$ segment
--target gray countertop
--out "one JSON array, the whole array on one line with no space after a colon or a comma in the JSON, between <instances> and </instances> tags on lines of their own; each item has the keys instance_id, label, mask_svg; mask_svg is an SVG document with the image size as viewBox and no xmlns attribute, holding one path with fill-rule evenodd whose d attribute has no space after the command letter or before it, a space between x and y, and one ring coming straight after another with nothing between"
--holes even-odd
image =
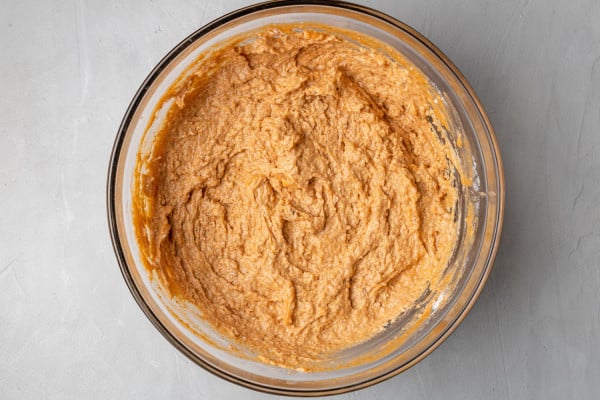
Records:
<instances>
[{"instance_id":1,"label":"gray countertop","mask_svg":"<svg viewBox=\"0 0 600 400\"><path fill-rule=\"evenodd\" d=\"M121 117L141 81L164 54L189 33L218 16L249 3L245 1L68 1L42 2L9 0L3 3L0 18L0 234L0 399L66 398L223 399L243 398L258 399L265 395L230 384L194 365L163 339L138 308L123 281L110 243L105 212L105 182L109 154ZM368 389L340 396L347 399L395 398L460 399L596 399L600 397L600 22L599 1L446 1L363 1L409 24L427 36L458 65L480 97L495 128L505 164L506 184L506 211L503 235L493 272L478 302L456 332L430 356L407 372Z\"/></svg>"}]
</instances>

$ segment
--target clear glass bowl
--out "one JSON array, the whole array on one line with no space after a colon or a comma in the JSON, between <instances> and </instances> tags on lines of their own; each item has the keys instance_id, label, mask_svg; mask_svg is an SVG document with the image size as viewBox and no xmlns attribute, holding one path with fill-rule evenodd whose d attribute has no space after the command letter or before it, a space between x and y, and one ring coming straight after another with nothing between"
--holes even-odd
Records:
<instances>
[{"instance_id":1,"label":"clear glass bowl","mask_svg":"<svg viewBox=\"0 0 600 400\"><path fill-rule=\"evenodd\" d=\"M125 280L140 307L165 338L192 360L209 371L230 381L265 392L304 396L340 393L372 385L407 369L428 355L450 335L472 307L482 288L491 269L499 239L503 216L504 184L502 167L498 147L489 121L478 99L464 77L442 52L412 28L380 12L350 3L305 1L283 1L257 4L228 14L194 32L165 56L146 78L127 109L116 138L110 162L107 187L108 217L113 246ZM448 283L444 292L427 294L412 312L404 315L371 340L338 353L334 358L324 361L321 369L314 372L300 372L261 363L227 351L227 339L220 336L192 315L176 310L144 266L134 232L132 217L132 188L137 154L149 146L165 112L153 112L161 98L199 54L211 46L238 34L269 24L294 22L317 23L353 30L373 37L393 47L422 71L441 94L449 111L449 131L462 164L462 177L459 181L459 242L453 258L445 273ZM428 316L414 324L425 309Z\"/></svg>"}]
</instances>

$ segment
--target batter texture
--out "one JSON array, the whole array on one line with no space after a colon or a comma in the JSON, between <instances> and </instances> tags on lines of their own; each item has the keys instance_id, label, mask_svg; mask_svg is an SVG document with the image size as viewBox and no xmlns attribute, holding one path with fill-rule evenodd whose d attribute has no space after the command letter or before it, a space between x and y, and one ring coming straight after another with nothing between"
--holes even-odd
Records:
<instances>
[{"instance_id":1,"label":"batter texture","mask_svg":"<svg viewBox=\"0 0 600 400\"><path fill-rule=\"evenodd\" d=\"M281 26L273 26L214 51L198 61L193 74L174 88L174 104L149 153L139 157L135 198L138 238L148 265L161 275L175 297L193 303L216 329L268 362L295 368L331 352L368 340L413 305L418 298L440 280L456 242L455 204L457 199L448 147L432 123L439 122L434 107L438 98L420 71L396 54L386 54L362 43L359 37Z\"/></svg>"}]
</instances>

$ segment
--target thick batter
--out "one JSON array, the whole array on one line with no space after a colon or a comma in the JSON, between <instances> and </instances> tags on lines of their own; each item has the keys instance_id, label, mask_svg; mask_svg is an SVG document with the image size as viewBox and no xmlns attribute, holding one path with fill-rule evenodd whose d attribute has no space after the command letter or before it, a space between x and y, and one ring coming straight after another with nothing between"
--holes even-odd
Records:
<instances>
[{"instance_id":1,"label":"thick batter","mask_svg":"<svg viewBox=\"0 0 600 400\"><path fill-rule=\"evenodd\" d=\"M433 105L440 102L421 72L395 54L396 60L379 51L343 38L340 33L321 33L307 27L274 26L228 45L199 60L194 74L174 89L174 105L150 152L139 159L135 201L138 239L150 267L160 272L174 296L194 303L213 326L266 361L295 368L329 352L345 348L369 339L416 302L426 289L437 284L455 245L457 230L454 220L457 194L453 184L450 150L430 123L438 122Z\"/></svg>"}]
</instances>

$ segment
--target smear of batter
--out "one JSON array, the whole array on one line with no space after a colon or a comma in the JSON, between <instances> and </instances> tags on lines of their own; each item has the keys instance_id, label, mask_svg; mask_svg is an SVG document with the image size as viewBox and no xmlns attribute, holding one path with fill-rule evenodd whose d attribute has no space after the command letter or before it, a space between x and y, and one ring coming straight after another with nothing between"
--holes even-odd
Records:
<instances>
[{"instance_id":1,"label":"smear of batter","mask_svg":"<svg viewBox=\"0 0 600 400\"><path fill-rule=\"evenodd\" d=\"M449 149L434 130L436 95L420 71L395 54L390 56L332 33L273 25L265 30L227 45L199 61L195 73L177 88L175 105L153 145L151 153L140 158L134 202L136 206L138 239L150 267L162 273L174 296L193 302L214 327L269 362L296 368L328 352L343 349L369 339L406 310L431 286L438 282L456 243L457 229L454 219L457 192L453 185Z\"/></svg>"}]
</instances>

